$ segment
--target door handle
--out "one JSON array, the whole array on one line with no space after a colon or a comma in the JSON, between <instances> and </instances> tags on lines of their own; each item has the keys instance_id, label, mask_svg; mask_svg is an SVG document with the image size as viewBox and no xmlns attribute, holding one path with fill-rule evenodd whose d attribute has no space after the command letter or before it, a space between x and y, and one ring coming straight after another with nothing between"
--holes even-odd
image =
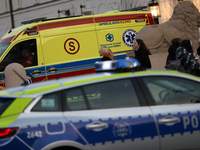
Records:
<instances>
[{"instance_id":1,"label":"door handle","mask_svg":"<svg viewBox=\"0 0 200 150\"><path fill-rule=\"evenodd\" d=\"M55 68L52 68L47 71L52 72L59 70Z\"/></svg>"},{"instance_id":2,"label":"door handle","mask_svg":"<svg viewBox=\"0 0 200 150\"><path fill-rule=\"evenodd\" d=\"M35 75L38 74L43 73L40 71L34 71L36 72L31 73Z\"/></svg>"},{"instance_id":3,"label":"door handle","mask_svg":"<svg viewBox=\"0 0 200 150\"><path fill-rule=\"evenodd\" d=\"M94 122L90 124L88 124L86 125L86 129L90 130L99 131L100 131L108 127L108 124L106 123L98 122Z\"/></svg>"},{"instance_id":4,"label":"door handle","mask_svg":"<svg viewBox=\"0 0 200 150\"><path fill-rule=\"evenodd\" d=\"M171 116L168 116L166 117L158 120L159 125L160 124L171 125L175 125L173 124L180 122L180 118Z\"/></svg>"}]
</instances>

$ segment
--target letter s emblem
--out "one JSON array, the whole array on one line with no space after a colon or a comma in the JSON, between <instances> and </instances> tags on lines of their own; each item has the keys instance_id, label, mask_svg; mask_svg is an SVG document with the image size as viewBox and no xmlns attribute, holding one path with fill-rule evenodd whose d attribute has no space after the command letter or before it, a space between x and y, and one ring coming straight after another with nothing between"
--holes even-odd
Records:
<instances>
[{"instance_id":1,"label":"letter s emblem","mask_svg":"<svg viewBox=\"0 0 200 150\"><path fill-rule=\"evenodd\" d=\"M69 42L69 44L70 48L68 48L72 51L76 50L75 49L74 42Z\"/></svg>"}]
</instances>

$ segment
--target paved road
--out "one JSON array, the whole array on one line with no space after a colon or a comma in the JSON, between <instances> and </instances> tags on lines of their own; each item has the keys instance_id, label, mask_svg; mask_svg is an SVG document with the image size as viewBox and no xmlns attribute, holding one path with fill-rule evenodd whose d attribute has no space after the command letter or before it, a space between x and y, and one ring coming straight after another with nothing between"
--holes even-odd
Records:
<instances>
[{"instance_id":1,"label":"paved road","mask_svg":"<svg viewBox=\"0 0 200 150\"><path fill-rule=\"evenodd\" d=\"M150 55L151 65L152 63L152 69L160 69L165 70L164 66L165 66L168 53L160 53L158 54L154 54Z\"/></svg>"}]
</instances>

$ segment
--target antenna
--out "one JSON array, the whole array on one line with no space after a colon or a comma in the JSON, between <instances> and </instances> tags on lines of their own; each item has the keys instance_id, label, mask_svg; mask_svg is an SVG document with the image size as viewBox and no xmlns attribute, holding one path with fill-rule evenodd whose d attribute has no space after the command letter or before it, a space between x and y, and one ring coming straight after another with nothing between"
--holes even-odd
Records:
<instances>
[{"instance_id":1,"label":"antenna","mask_svg":"<svg viewBox=\"0 0 200 150\"><path fill-rule=\"evenodd\" d=\"M28 75L36 82L41 82L36 78L34 77L29 73L26 74Z\"/></svg>"},{"instance_id":2,"label":"antenna","mask_svg":"<svg viewBox=\"0 0 200 150\"><path fill-rule=\"evenodd\" d=\"M13 70L18 76L19 77L24 81L24 83L20 85L28 85L27 81L18 73L13 69Z\"/></svg>"}]
</instances>

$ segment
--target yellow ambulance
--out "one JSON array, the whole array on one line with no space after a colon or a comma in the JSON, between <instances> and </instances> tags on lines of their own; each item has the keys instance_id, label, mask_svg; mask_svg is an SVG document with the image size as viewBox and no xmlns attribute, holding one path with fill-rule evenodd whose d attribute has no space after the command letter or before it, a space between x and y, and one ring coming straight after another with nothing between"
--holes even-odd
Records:
<instances>
[{"instance_id":1,"label":"yellow ambulance","mask_svg":"<svg viewBox=\"0 0 200 150\"><path fill-rule=\"evenodd\" d=\"M49 20L42 18L22 22L22 25L7 32L0 40L0 61L1 81L0 86L5 88L4 79L4 70L7 65L14 62L21 63L23 59L23 50L25 49L29 51L31 56L30 60L31 62L29 66L24 66L27 74L27 82L32 83L32 82L43 81L59 78L83 74L94 73L94 63L101 60L98 52L101 46L105 46L109 48L114 52L116 59L123 59L126 57L126 53L132 50L133 42L135 36L140 29L147 25L153 25L154 23L151 13L148 11L134 11L124 12L114 11L103 14L67 18L49 19ZM15 57L12 57L13 53Z\"/></svg>"}]
</instances>

